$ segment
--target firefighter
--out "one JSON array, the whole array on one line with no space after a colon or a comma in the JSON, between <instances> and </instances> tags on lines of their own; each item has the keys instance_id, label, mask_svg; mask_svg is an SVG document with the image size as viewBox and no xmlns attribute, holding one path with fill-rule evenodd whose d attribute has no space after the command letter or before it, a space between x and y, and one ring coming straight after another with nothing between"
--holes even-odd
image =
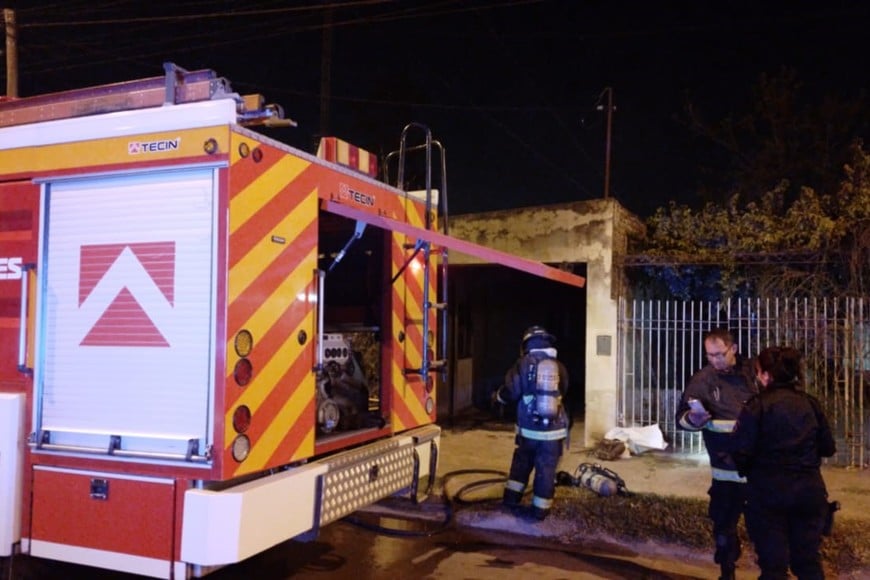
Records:
<instances>
[{"instance_id":1,"label":"firefighter","mask_svg":"<svg viewBox=\"0 0 870 580\"><path fill-rule=\"evenodd\" d=\"M568 376L566 368L556 357L555 338L542 326L532 326L525 331L521 343L521 355L507 373L503 384L496 393L497 402L504 405L517 404L516 430L516 445L513 455L509 476L505 486L503 501L505 505L515 510L519 509L531 472L535 472L533 484L532 515L538 520L545 519L551 508L555 491L555 479L557 466L568 434L569 420L562 401L568 387Z\"/></svg>"},{"instance_id":2,"label":"firefighter","mask_svg":"<svg viewBox=\"0 0 870 580\"><path fill-rule=\"evenodd\" d=\"M737 418L745 402L757 392L752 362L739 356L732 334L725 328L709 330L704 339L704 348L708 363L690 378L676 412L676 424L679 429L703 432L703 440L710 459L712 481L708 493L710 497L708 515L712 521L715 546L714 560L720 567L722 580L734 579L736 563L742 553L737 528L739 519L745 508L746 498L746 479L739 475L732 454L735 439L733 433Z\"/></svg>"},{"instance_id":3,"label":"firefighter","mask_svg":"<svg viewBox=\"0 0 870 580\"><path fill-rule=\"evenodd\" d=\"M749 401L739 415L736 436L735 460L741 473L747 475L749 492L746 511L747 530L755 546L762 579L786 579L789 568L800 579L824 579L820 553L822 537L830 512L826 487L820 471L821 458L831 456L837 451L830 427L817 399L799 389L801 373L801 353L791 347L767 347L758 355L756 365L756 375L763 388L760 394Z\"/></svg>"}]
</instances>

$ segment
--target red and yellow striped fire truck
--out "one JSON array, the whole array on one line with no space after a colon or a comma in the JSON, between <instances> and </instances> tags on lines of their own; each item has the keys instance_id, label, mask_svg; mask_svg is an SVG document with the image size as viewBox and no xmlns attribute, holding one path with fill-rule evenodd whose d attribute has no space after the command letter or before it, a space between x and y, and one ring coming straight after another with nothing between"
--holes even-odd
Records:
<instances>
[{"instance_id":1,"label":"red and yellow striped fire truck","mask_svg":"<svg viewBox=\"0 0 870 580\"><path fill-rule=\"evenodd\" d=\"M422 498L434 480L441 432L436 423L435 381L444 371L446 295L438 284L448 248L575 285L584 284L580 277L453 238L438 229L437 196L447 193L431 185L432 138L427 128L411 123L400 136L395 186L379 178L375 156L332 137L323 140L315 156L268 137L260 127L288 123L281 109L255 95L241 96L211 70L187 71L167 62L164 76L1 102L0 113L0 558L20 554L164 578L196 577L248 557L288 539L317 533L319 528L389 495ZM426 177L422 192L405 191L403 173L411 154L422 154ZM407 146L406 134L417 131L423 144Z\"/></svg>"}]
</instances>

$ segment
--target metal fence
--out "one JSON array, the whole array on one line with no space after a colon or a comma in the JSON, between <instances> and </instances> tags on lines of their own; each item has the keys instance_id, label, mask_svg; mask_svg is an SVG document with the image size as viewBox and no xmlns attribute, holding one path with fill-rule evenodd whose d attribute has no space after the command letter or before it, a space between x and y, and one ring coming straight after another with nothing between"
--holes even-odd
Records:
<instances>
[{"instance_id":1,"label":"metal fence","mask_svg":"<svg viewBox=\"0 0 870 580\"><path fill-rule=\"evenodd\" d=\"M689 377L704 364L703 333L713 327L728 327L734 334L741 354L752 357L767 345L791 345L804 353L805 389L820 400L834 432L838 452L827 463L842 466L866 468L870 443L870 407L867 402L870 385L870 298L821 298L817 299L737 299L720 302L693 302L650 300L638 301L620 300L618 353L620 378L617 409L617 425L624 427L658 424L667 440L680 452L697 453L704 449L700 434L676 430L674 414L681 394Z\"/></svg>"}]
</instances>

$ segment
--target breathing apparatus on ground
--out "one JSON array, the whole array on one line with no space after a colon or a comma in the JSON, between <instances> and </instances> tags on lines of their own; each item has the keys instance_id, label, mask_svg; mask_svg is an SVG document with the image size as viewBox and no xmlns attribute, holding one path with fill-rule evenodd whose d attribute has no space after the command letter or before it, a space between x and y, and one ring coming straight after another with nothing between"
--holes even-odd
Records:
<instances>
[{"instance_id":1,"label":"breathing apparatus on ground","mask_svg":"<svg viewBox=\"0 0 870 580\"><path fill-rule=\"evenodd\" d=\"M578 487L582 486L592 490L602 496L606 497L617 495L630 496L631 494L627 489L624 480L613 471L598 464L582 463L576 469L574 475L564 471L559 471L556 475L556 485L568 485Z\"/></svg>"}]
</instances>

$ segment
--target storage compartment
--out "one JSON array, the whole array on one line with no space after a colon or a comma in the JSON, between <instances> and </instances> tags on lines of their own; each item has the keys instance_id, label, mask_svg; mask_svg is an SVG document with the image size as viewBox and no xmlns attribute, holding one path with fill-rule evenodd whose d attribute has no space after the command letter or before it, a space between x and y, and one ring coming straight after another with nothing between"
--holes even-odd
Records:
<instances>
[{"instance_id":1,"label":"storage compartment","mask_svg":"<svg viewBox=\"0 0 870 580\"><path fill-rule=\"evenodd\" d=\"M160 575L163 568L168 572L173 555L175 485L173 480L43 467L36 466L33 475L33 490L31 554L36 556L151 575Z\"/></svg>"},{"instance_id":2,"label":"storage compartment","mask_svg":"<svg viewBox=\"0 0 870 580\"><path fill-rule=\"evenodd\" d=\"M36 337L42 354L37 360L33 427L39 449L151 459L206 462L205 451L212 442L208 414L213 405L213 306L215 173L213 168L192 168L62 180L47 184L44 204L46 224L44 255L39 274L41 324Z\"/></svg>"},{"instance_id":3,"label":"storage compartment","mask_svg":"<svg viewBox=\"0 0 870 580\"><path fill-rule=\"evenodd\" d=\"M387 278L389 240L385 231L375 227L360 230L356 221L321 211L318 243L321 254L319 268L325 272L324 321L325 326L322 347L323 372L318 375L317 408L318 442L323 442L335 436L365 429L381 429L387 421L387 413L385 409L381 363L384 339L385 312L389 312L388 298L392 295L383 289L390 282Z\"/></svg>"}]
</instances>

